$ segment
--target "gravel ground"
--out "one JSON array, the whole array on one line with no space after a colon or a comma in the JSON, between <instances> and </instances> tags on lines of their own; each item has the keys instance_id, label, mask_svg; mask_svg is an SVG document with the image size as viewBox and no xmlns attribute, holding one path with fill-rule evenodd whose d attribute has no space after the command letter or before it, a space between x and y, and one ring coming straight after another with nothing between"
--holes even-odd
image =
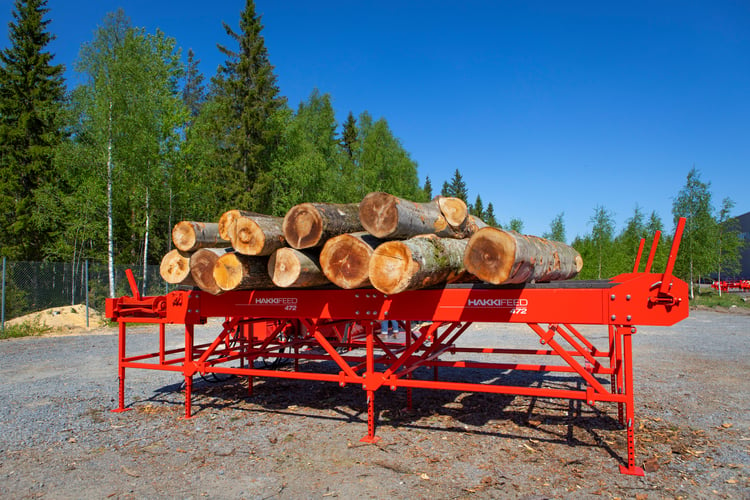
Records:
<instances>
[{"instance_id":1,"label":"gravel ground","mask_svg":"<svg viewBox=\"0 0 750 500\"><path fill-rule=\"evenodd\" d=\"M178 374L148 370L127 370L126 403L132 411L113 413L117 396L117 335L111 328L90 334L13 339L0 343L0 498L363 498L700 498L750 498L750 315L694 311L690 318L672 327L641 327L634 337L637 459L648 471L645 478L619 475L617 467L625 457L625 432L616 424L616 406L600 402L595 408L575 402L496 395L414 390L414 412L404 412L405 392L377 391L380 443L368 446L358 441L367 432L364 393L359 387L286 380L256 380L253 396L248 398L246 381L234 378L219 384L196 379L192 419L183 419L182 377ZM537 338L526 326L477 324L461 338L462 345L503 346L538 346ZM519 384L557 386L571 383L562 376L503 373L502 378ZM129 337L129 354L156 350L155 330L139 326ZM444 369L443 377L459 376L469 380L490 380L487 372L464 371L458 376ZM220 326L211 322L197 335L213 338ZM169 344L180 345L180 329L168 329ZM605 339L607 332L591 328L590 338Z\"/></svg>"}]
</instances>

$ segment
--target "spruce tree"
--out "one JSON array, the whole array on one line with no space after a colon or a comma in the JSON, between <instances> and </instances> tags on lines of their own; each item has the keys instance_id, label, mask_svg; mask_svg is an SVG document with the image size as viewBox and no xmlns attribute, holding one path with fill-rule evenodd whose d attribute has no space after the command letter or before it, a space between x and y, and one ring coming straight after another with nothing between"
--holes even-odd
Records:
<instances>
[{"instance_id":1,"label":"spruce tree","mask_svg":"<svg viewBox=\"0 0 750 500\"><path fill-rule=\"evenodd\" d=\"M183 101L185 105L189 110L192 118L197 116L206 98L206 91L204 83L204 77L198 67L200 60L196 59L192 49L188 49L187 62L185 77L185 84L182 93Z\"/></svg>"},{"instance_id":2,"label":"spruce tree","mask_svg":"<svg viewBox=\"0 0 750 500\"><path fill-rule=\"evenodd\" d=\"M222 126L218 133L226 163L242 172L246 182L243 199L237 201L240 205L259 210L265 207L254 206L251 192L261 173L267 173L283 135L283 129L274 118L279 110L285 109L286 101L280 96L276 79L261 32L263 28L260 16L256 15L254 1L248 0L240 16L239 33L234 31L227 23L223 23L225 31L238 46L236 50L218 44L219 51L226 56L226 61L221 65L212 81Z\"/></svg>"},{"instance_id":3,"label":"spruce tree","mask_svg":"<svg viewBox=\"0 0 750 500\"><path fill-rule=\"evenodd\" d=\"M423 190L425 194L425 196L428 201L433 199L433 191L431 181L428 175L425 180L425 182L423 186Z\"/></svg>"},{"instance_id":4,"label":"spruce tree","mask_svg":"<svg viewBox=\"0 0 750 500\"><path fill-rule=\"evenodd\" d=\"M485 215L485 211L483 203L480 195L478 194L476 198L475 202L471 207L471 214L483 220Z\"/></svg>"},{"instance_id":5,"label":"spruce tree","mask_svg":"<svg viewBox=\"0 0 750 500\"><path fill-rule=\"evenodd\" d=\"M460 172L457 168L449 183L447 182L443 184L442 195L459 198L468 204L468 192L466 184Z\"/></svg>"},{"instance_id":6,"label":"spruce tree","mask_svg":"<svg viewBox=\"0 0 750 500\"><path fill-rule=\"evenodd\" d=\"M494 211L493 203L489 202L487 207L485 211L485 216L484 220L489 226L496 227L500 228L501 227L497 220Z\"/></svg>"},{"instance_id":7,"label":"spruce tree","mask_svg":"<svg viewBox=\"0 0 750 500\"><path fill-rule=\"evenodd\" d=\"M346 153L350 161L354 161L354 153L358 137L358 132L356 124L356 120L352 112L350 111L347 118L342 127L342 132L340 145Z\"/></svg>"},{"instance_id":8,"label":"spruce tree","mask_svg":"<svg viewBox=\"0 0 750 500\"><path fill-rule=\"evenodd\" d=\"M46 49L53 37L47 30L48 20L43 19L48 11L45 0L16 0L12 12L13 20L9 25L9 46L0 53L0 237L2 254L15 259L35 260L42 258L47 233L39 229L34 220L37 190L56 180L53 161L55 149L61 141L59 121L64 93L63 66L52 64L53 55Z\"/></svg>"}]
</instances>

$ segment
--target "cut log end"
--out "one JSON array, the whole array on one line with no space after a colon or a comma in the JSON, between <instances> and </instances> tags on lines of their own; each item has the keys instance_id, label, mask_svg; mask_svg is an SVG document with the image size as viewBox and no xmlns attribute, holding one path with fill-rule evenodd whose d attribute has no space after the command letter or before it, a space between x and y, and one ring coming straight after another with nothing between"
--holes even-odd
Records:
<instances>
[{"instance_id":1,"label":"cut log end","mask_svg":"<svg viewBox=\"0 0 750 500\"><path fill-rule=\"evenodd\" d=\"M378 247L373 254L370 260L369 268L370 280L373 286L383 293L390 294L395 294L406 290L409 284L409 277L416 265L412 258L411 250L399 241L391 241L383 244Z\"/></svg>"},{"instance_id":2,"label":"cut log end","mask_svg":"<svg viewBox=\"0 0 750 500\"><path fill-rule=\"evenodd\" d=\"M225 240L231 240L231 237L234 231L234 226L235 222L240 215L240 210L230 210L221 215L218 224L218 231L219 237Z\"/></svg>"},{"instance_id":3,"label":"cut log end","mask_svg":"<svg viewBox=\"0 0 750 500\"><path fill-rule=\"evenodd\" d=\"M213 276L217 286L223 290L232 290L238 287L242 280L243 274L243 266L238 256L232 253L228 253L220 257L216 262L213 269Z\"/></svg>"},{"instance_id":4,"label":"cut log end","mask_svg":"<svg viewBox=\"0 0 750 500\"><path fill-rule=\"evenodd\" d=\"M310 203L305 203L294 206L287 213L283 222L283 231L285 238L290 246L299 249L310 248L319 245L323 230L323 221L321 216L317 209Z\"/></svg>"},{"instance_id":5,"label":"cut log end","mask_svg":"<svg viewBox=\"0 0 750 500\"><path fill-rule=\"evenodd\" d=\"M514 263L516 242L512 237L504 231L490 227L479 229L469 242L464 257L464 265L469 272L484 281L494 284L501 284L507 279L511 272Z\"/></svg>"},{"instance_id":6,"label":"cut log end","mask_svg":"<svg viewBox=\"0 0 750 500\"><path fill-rule=\"evenodd\" d=\"M263 251L266 241L266 237L263 231L255 221L249 218L238 217L234 222L234 237L232 240L233 247L239 252L248 255L258 255Z\"/></svg>"},{"instance_id":7,"label":"cut log end","mask_svg":"<svg viewBox=\"0 0 750 500\"><path fill-rule=\"evenodd\" d=\"M300 277L302 269L300 261L294 254L292 249L287 249L283 248L276 251L269 260L268 267L268 271L271 278L275 285L285 288L294 285Z\"/></svg>"},{"instance_id":8,"label":"cut log end","mask_svg":"<svg viewBox=\"0 0 750 500\"><path fill-rule=\"evenodd\" d=\"M224 252L223 250L209 249L199 249L190 256L190 262L191 274L197 286L202 290L215 295L219 294L223 291L217 284L213 274L213 270L216 262Z\"/></svg>"},{"instance_id":9,"label":"cut log end","mask_svg":"<svg viewBox=\"0 0 750 500\"><path fill-rule=\"evenodd\" d=\"M328 279L333 283L341 288L348 289L361 288L370 284L368 267L373 250L372 246L358 238L349 234L345 234L328 240L323 248L320 257L321 268Z\"/></svg>"},{"instance_id":10,"label":"cut log end","mask_svg":"<svg viewBox=\"0 0 750 500\"><path fill-rule=\"evenodd\" d=\"M359 211L360 220L365 229L373 235L379 238L387 238L397 230L399 219L397 204L400 202L397 197L387 193L381 192L372 192L365 196L360 204Z\"/></svg>"},{"instance_id":11,"label":"cut log end","mask_svg":"<svg viewBox=\"0 0 750 500\"><path fill-rule=\"evenodd\" d=\"M182 251L187 252L193 250L197 244L197 237L192 222L188 221L181 221L174 226L172 233L172 237L176 248Z\"/></svg>"},{"instance_id":12,"label":"cut log end","mask_svg":"<svg viewBox=\"0 0 750 500\"><path fill-rule=\"evenodd\" d=\"M468 208L465 202L459 198L439 196L437 198L437 202L441 212L445 218L448 224L455 228L461 227L465 222L469 214L468 212Z\"/></svg>"},{"instance_id":13,"label":"cut log end","mask_svg":"<svg viewBox=\"0 0 750 500\"><path fill-rule=\"evenodd\" d=\"M190 255L177 249L174 249L167 253L162 259L160 266L160 274L167 283L173 284L194 285L190 270Z\"/></svg>"}]
</instances>

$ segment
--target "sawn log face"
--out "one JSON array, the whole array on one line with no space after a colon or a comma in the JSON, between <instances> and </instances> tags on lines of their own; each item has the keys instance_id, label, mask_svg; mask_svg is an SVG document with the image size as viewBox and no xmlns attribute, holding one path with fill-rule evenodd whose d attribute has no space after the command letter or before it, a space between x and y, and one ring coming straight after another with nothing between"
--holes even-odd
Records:
<instances>
[{"instance_id":1,"label":"sawn log face","mask_svg":"<svg viewBox=\"0 0 750 500\"><path fill-rule=\"evenodd\" d=\"M375 248L385 241L366 232L360 232L340 235L328 240L324 246L320 255L320 263L322 271L331 282L344 289L352 289L370 286L369 273L369 262Z\"/></svg>"},{"instance_id":2,"label":"sawn log face","mask_svg":"<svg viewBox=\"0 0 750 500\"><path fill-rule=\"evenodd\" d=\"M359 217L359 204L302 203L293 207L287 212L283 222L283 233L289 245L294 248L301 249L322 246L328 239L341 234L356 232L363 230Z\"/></svg>"}]
</instances>

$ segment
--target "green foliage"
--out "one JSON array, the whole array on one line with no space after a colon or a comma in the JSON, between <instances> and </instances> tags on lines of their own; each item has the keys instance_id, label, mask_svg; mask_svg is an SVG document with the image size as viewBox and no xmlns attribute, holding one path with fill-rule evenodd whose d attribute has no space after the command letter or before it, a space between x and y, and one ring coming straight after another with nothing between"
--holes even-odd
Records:
<instances>
[{"instance_id":1,"label":"green foliage","mask_svg":"<svg viewBox=\"0 0 750 500\"><path fill-rule=\"evenodd\" d=\"M543 237L554 241L565 242L565 231L564 216L564 212L561 212L551 221L550 226L550 231L543 234Z\"/></svg>"},{"instance_id":2,"label":"green foliage","mask_svg":"<svg viewBox=\"0 0 750 500\"><path fill-rule=\"evenodd\" d=\"M509 222L509 230L514 231L519 233L523 233L523 229L524 225L522 220L518 218L512 218Z\"/></svg>"},{"instance_id":3,"label":"green foliage","mask_svg":"<svg viewBox=\"0 0 750 500\"><path fill-rule=\"evenodd\" d=\"M741 271L740 261L741 257L740 253L743 248L743 242L740 237L740 231L739 221L735 218L731 218L731 211L734 206L734 202L728 198L724 198L717 222L717 233L715 242L717 251L716 258L717 276L720 281L723 274L735 275Z\"/></svg>"},{"instance_id":4,"label":"green foliage","mask_svg":"<svg viewBox=\"0 0 750 500\"><path fill-rule=\"evenodd\" d=\"M746 309L750 309L750 304L740 294L732 293L724 293L720 294L715 290L711 288L700 288L698 292L690 299L690 306L702 306L712 308L720 307L727 308L737 307Z\"/></svg>"},{"instance_id":5,"label":"green foliage","mask_svg":"<svg viewBox=\"0 0 750 500\"><path fill-rule=\"evenodd\" d=\"M480 195L478 194L475 201L473 205L470 206L470 213L480 219L484 220L485 216L485 211L483 203Z\"/></svg>"},{"instance_id":6,"label":"green foliage","mask_svg":"<svg viewBox=\"0 0 750 500\"><path fill-rule=\"evenodd\" d=\"M490 201L485 212L484 222L488 224L489 226L494 227L500 227L495 215L493 205Z\"/></svg>"},{"instance_id":7,"label":"green foliage","mask_svg":"<svg viewBox=\"0 0 750 500\"><path fill-rule=\"evenodd\" d=\"M273 117L286 105L285 99L279 95L279 91L261 32L263 28L260 17L256 15L254 1L247 0L244 8L240 15L239 33L234 31L228 24L224 23L224 30L237 45L237 50L219 44L219 49L226 57L226 61L219 67L217 75L212 79L212 91L216 106L212 111L217 112L216 120L218 127L213 131L212 138L218 146L217 152L224 164L242 172L241 196L235 201L238 205L258 211L268 210L269 200L261 196L268 193L268 177L263 175L275 161L284 131L281 123ZM253 196L253 190L261 197ZM256 187L256 181L262 184Z\"/></svg>"},{"instance_id":8,"label":"green foliage","mask_svg":"<svg viewBox=\"0 0 750 500\"><path fill-rule=\"evenodd\" d=\"M9 25L9 46L0 53L0 228L1 254L11 258L31 260L43 258L42 249L48 239L49 234L35 225L35 216L41 191L48 190L58 179L53 160L55 149L63 137L59 121L64 93L63 80L63 65L52 65L52 54L45 49L53 37L46 29L49 21L43 19L48 11L45 0L16 0L12 14L13 20Z\"/></svg>"},{"instance_id":9,"label":"green foliage","mask_svg":"<svg viewBox=\"0 0 750 500\"><path fill-rule=\"evenodd\" d=\"M52 328L41 322L41 321L38 317L33 321L28 321L21 323L10 325L6 324L4 330L0 334L0 339L16 338L39 335L51 331Z\"/></svg>"},{"instance_id":10,"label":"green foliage","mask_svg":"<svg viewBox=\"0 0 750 500\"><path fill-rule=\"evenodd\" d=\"M443 184L441 195L446 196L459 198L468 204L468 192L466 184L459 170L456 169L453 176L450 181Z\"/></svg>"},{"instance_id":11,"label":"green foliage","mask_svg":"<svg viewBox=\"0 0 750 500\"><path fill-rule=\"evenodd\" d=\"M431 181L428 175L425 179L425 182L422 189L424 192L425 197L428 201L433 199L433 190Z\"/></svg>"},{"instance_id":12,"label":"green foliage","mask_svg":"<svg viewBox=\"0 0 750 500\"><path fill-rule=\"evenodd\" d=\"M206 99L206 89L204 83L204 77L200 72L198 68L200 60L196 59L193 50L189 48L187 56L187 63L185 73L185 83L182 92L183 101L190 113L191 117L196 117L199 113L202 106Z\"/></svg>"},{"instance_id":13,"label":"green foliage","mask_svg":"<svg viewBox=\"0 0 750 500\"><path fill-rule=\"evenodd\" d=\"M674 201L672 209L675 225L680 217L685 217L686 221L681 248L675 267L675 274L688 279L691 284L691 298L694 293L692 284L696 281L695 277L704 276L716 269L714 264L716 259L715 244L717 233L717 223L713 216L713 207L711 201L710 183L701 182L699 170L692 168L688 174L685 186L681 189Z\"/></svg>"}]
</instances>

